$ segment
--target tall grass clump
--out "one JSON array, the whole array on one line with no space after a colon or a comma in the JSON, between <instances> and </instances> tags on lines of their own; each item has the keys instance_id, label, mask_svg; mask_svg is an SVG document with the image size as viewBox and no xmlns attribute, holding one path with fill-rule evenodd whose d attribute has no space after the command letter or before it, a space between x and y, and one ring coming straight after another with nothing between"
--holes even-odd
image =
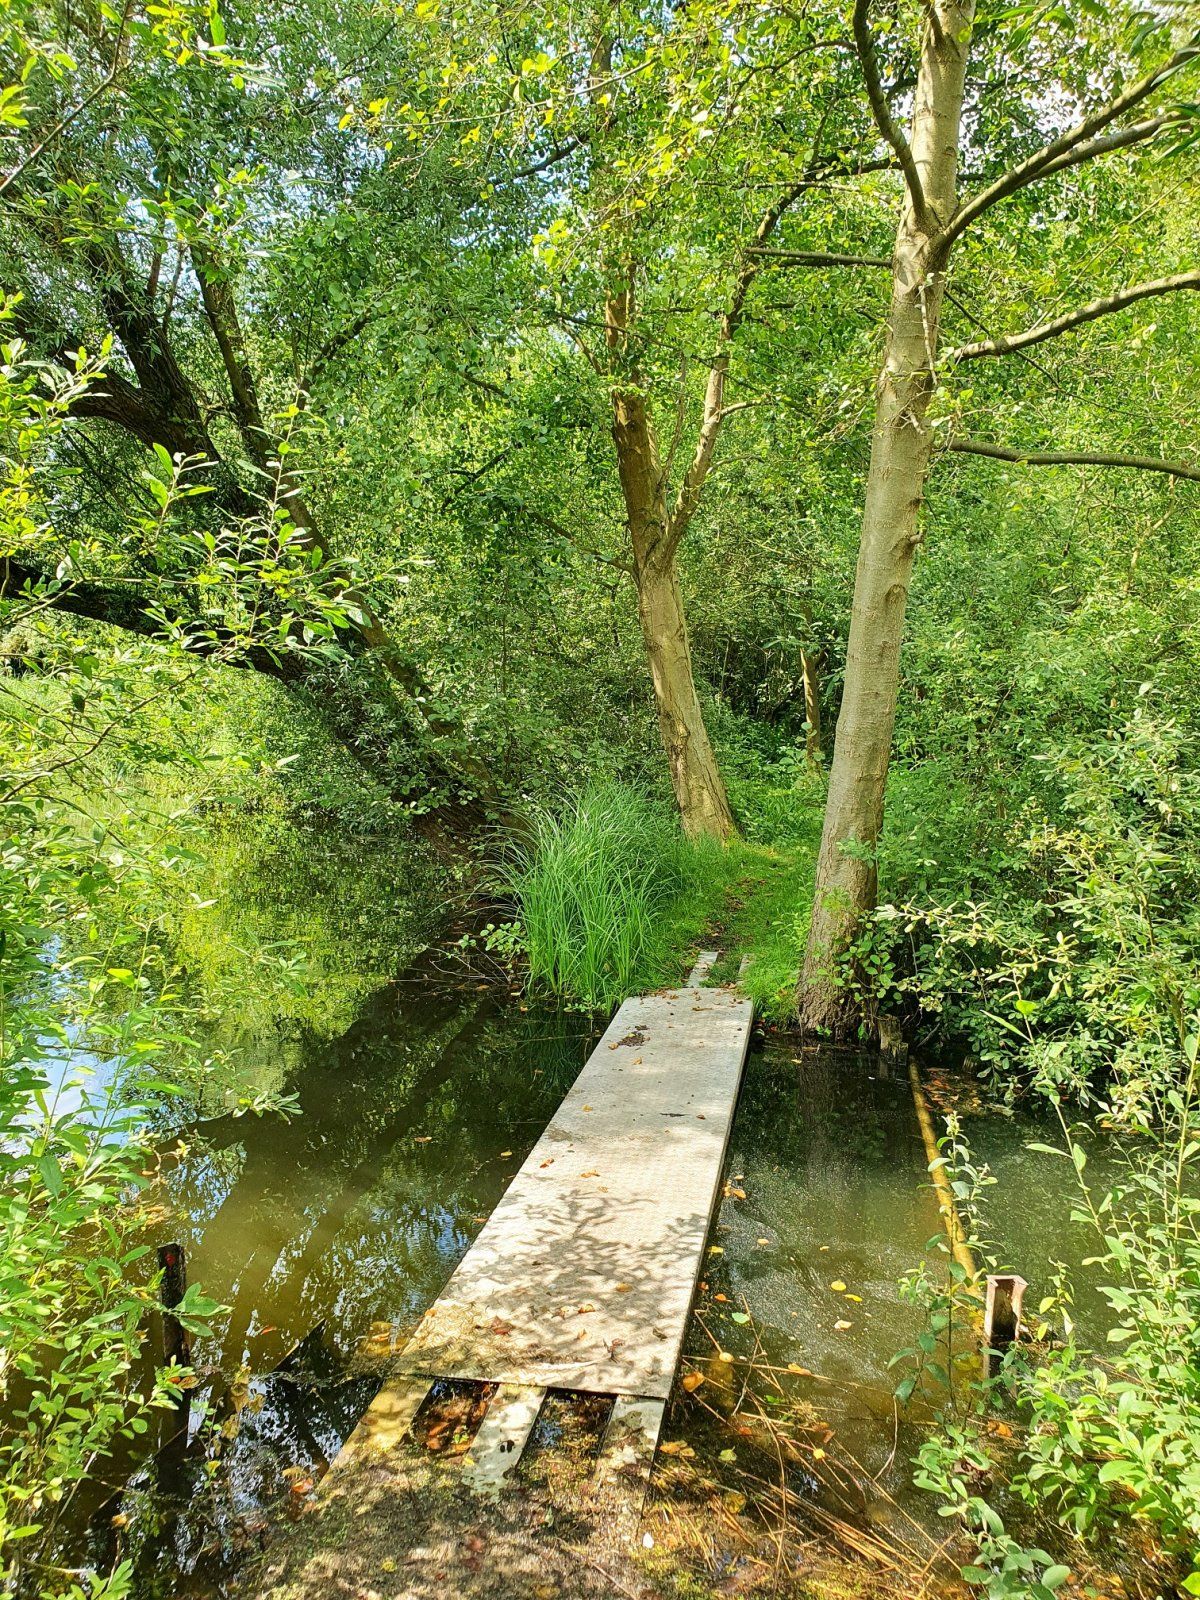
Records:
<instances>
[{"instance_id":1,"label":"tall grass clump","mask_svg":"<svg viewBox=\"0 0 1200 1600\"><path fill-rule=\"evenodd\" d=\"M529 988L594 1010L609 1007L637 988L661 980L673 960L680 927L680 901L701 895L708 883L723 881L721 846L714 841L690 842L681 832L675 816L627 784L605 783L592 785L554 810L540 808L532 814L526 835L513 843L501 871L502 886L519 908L512 943L526 956Z\"/></svg>"}]
</instances>

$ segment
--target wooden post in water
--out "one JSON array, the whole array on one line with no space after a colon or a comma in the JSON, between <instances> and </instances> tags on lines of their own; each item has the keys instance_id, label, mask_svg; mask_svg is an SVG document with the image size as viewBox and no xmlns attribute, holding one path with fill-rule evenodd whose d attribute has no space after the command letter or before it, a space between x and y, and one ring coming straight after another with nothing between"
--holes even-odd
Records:
<instances>
[{"instance_id":1,"label":"wooden post in water","mask_svg":"<svg viewBox=\"0 0 1200 1600\"><path fill-rule=\"evenodd\" d=\"M988 1274L983 1332L985 1346L992 1350L1001 1350L1019 1339L1022 1329L1021 1317L1023 1294L1028 1285L1024 1278L1015 1274Z\"/></svg>"},{"instance_id":2,"label":"wooden post in water","mask_svg":"<svg viewBox=\"0 0 1200 1600\"><path fill-rule=\"evenodd\" d=\"M158 1247L157 1253L158 1264L162 1274L160 1297L163 1308L162 1321L163 1354L165 1363L187 1366L191 1363L191 1336L171 1311L184 1297L187 1286L186 1256L181 1244L174 1242Z\"/></svg>"}]
</instances>

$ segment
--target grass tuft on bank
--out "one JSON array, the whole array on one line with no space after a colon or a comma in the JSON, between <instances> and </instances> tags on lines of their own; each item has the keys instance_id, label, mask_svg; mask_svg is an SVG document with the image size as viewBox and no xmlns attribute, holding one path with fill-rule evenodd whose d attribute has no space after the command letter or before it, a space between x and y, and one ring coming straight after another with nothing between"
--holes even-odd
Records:
<instances>
[{"instance_id":1,"label":"grass tuft on bank","mask_svg":"<svg viewBox=\"0 0 1200 1600\"><path fill-rule=\"evenodd\" d=\"M682 981L698 947L715 944L724 954L716 975L723 981L735 979L744 954L753 958L742 984L762 1014L780 1020L790 1015L807 926L820 814L813 795L795 790L743 792L748 833L756 842L690 841L682 834L673 809L624 783L594 784L554 809L540 808L531 815L526 833L510 843L499 873L501 891L514 904L515 920L492 935L492 949L524 965L528 991L589 1010L608 1009L629 995ZM777 844L761 818L786 813L786 829Z\"/></svg>"},{"instance_id":2,"label":"grass tuft on bank","mask_svg":"<svg viewBox=\"0 0 1200 1600\"><path fill-rule=\"evenodd\" d=\"M633 992L674 980L680 945L694 925L697 931L709 906L720 903L729 868L725 850L714 841L688 841L667 808L623 783L593 784L555 810L540 808L531 815L527 835L513 843L501 871L501 886L516 904L518 916L509 933L514 954L524 955L530 992L552 995L588 1009L605 1009Z\"/></svg>"}]
</instances>

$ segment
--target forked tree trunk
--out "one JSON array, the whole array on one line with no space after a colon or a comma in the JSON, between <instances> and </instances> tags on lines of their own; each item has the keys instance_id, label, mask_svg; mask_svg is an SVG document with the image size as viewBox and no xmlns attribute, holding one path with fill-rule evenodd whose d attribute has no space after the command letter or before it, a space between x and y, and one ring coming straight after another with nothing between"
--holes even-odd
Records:
<instances>
[{"instance_id":1,"label":"forked tree trunk","mask_svg":"<svg viewBox=\"0 0 1200 1600\"><path fill-rule=\"evenodd\" d=\"M926 12L912 122L911 151L922 193L916 196L909 182L896 242L884 361L878 380L870 464L852 608L843 696L838 723L799 1004L803 1027L846 1037L862 1022L857 994L837 982L835 966L876 900L878 846L897 702L902 634L913 560L920 540L919 517L933 440L926 414L934 386L945 264L937 249L937 234L955 210L958 150L966 66L975 0L933 0Z\"/></svg>"},{"instance_id":2,"label":"forked tree trunk","mask_svg":"<svg viewBox=\"0 0 1200 1600\"><path fill-rule=\"evenodd\" d=\"M688 634L678 576L676 551L691 512L667 508L666 483L655 433L641 387L616 386L614 390L612 431L627 519L639 615L656 702L660 731L683 828L690 837L711 836L724 841L733 836L736 828L696 690ZM628 319L628 296L612 296L605 306L611 346L623 339Z\"/></svg>"}]
</instances>

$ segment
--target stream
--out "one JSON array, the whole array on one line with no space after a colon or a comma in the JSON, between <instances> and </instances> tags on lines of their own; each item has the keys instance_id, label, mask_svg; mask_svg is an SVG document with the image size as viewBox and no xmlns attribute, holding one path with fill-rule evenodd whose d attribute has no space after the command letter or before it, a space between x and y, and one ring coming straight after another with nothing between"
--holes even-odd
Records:
<instances>
[{"instance_id":1,"label":"stream","mask_svg":"<svg viewBox=\"0 0 1200 1600\"><path fill-rule=\"evenodd\" d=\"M199 1380L185 1415L169 1413L72 1502L60 1528L62 1562L104 1569L132 1559L137 1597L223 1597L260 1546L270 1516L296 1514L372 1397L384 1324L408 1331L443 1287L585 1060L598 1032L596 1020L525 1005L448 972L433 954L416 955L391 979L372 972L350 928L324 952L324 982L357 975L337 1006L286 1019L255 1011L250 1054L289 1096L289 1113L198 1115L163 1132L152 1241L183 1244L191 1280L226 1308L193 1352ZM920 1331L921 1313L901 1297L897 1282L929 1252L940 1225L905 1071L887 1073L872 1053L805 1049L769 1033L753 1047L729 1149L726 1180L684 1360L703 1379L692 1393L677 1392L663 1433L716 1473L743 1449L728 1420L743 1399L750 1358L775 1374L781 1405L808 1407L824 1470L798 1473L814 1504L903 1538L905 1528L930 1525L932 1509L910 1482L921 1422L896 1415L891 1357ZM976 1150L1002 1178L989 1199L988 1226L999 1257L1029 1278L1035 1303L1056 1258L1079 1265L1089 1241L1062 1237L1069 1166L1025 1149L1043 1126L994 1115L968 1119ZM279 888L268 874L242 890L266 912ZM1102 1316L1084 1294L1080 1317Z\"/></svg>"}]
</instances>

